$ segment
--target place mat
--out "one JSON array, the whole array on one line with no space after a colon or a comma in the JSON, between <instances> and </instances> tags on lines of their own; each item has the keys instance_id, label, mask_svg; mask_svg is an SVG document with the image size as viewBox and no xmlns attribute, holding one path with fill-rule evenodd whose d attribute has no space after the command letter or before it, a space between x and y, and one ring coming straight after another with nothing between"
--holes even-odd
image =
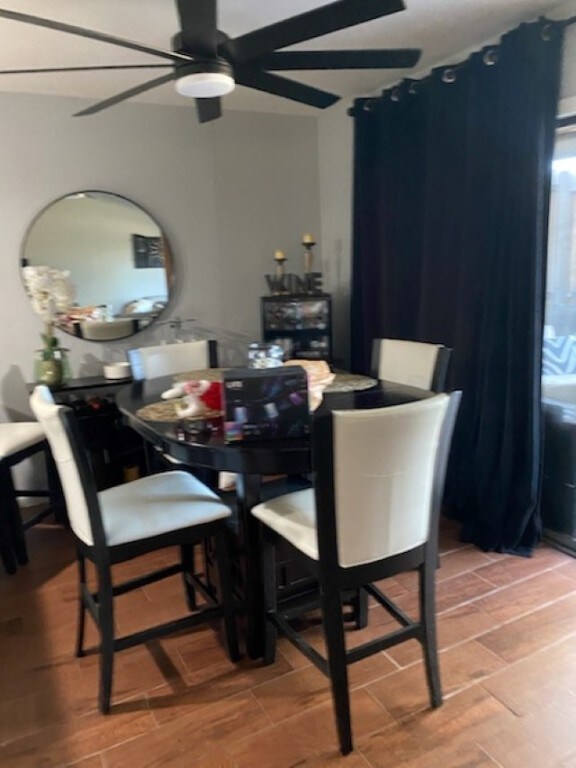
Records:
<instances>
[{"instance_id":1,"label":"place mat","mask_svg":"<svg viewBox=\"0 0 576 768\"><path fill-rule=\"evenodd\" d=\"M136 412L136 416L148 421L174 422L184 418L188 421L198 419L205 419L214 418L222 416L222 412L217 410L208 410L200 415L183 417L178 414L176 409L176 405L183 406L182 399L176 398L171 400L159 401L143 407Z\"/></svg>"},{"instance_id":2,"label":"place mat","mask_svg":"<svg viewBox=\"0 0 576 768\"><path fill-rule=\"evenodd\" d=\"M337 392L345 392L365 390L372 387L379 382L371 377L348 373L336 373L334 381L325 388L324 393Z\"/></svg>"},{"instance_id":3,"label":"place mat","mask_svg":"<svg viewBox=\"0 0 576 768\"><path fill-rule=\"evenodd\" d=\"M207 369L201 369L175 374L173 377L174 382L182 382L192 380L199 380L216 381L223 380L223 372L230 369L224 368L209 368Z\"/></svg>"},{"instance_id":4,"label":"place mat","mask_svg":"<svg viewBox=\"0 0 576 768\"><path fill-rule=\"evenodd\" d=\"M143 407L135 413L138 417L148 421L174 422L182 418L177 414L176 406L182 406L183 402L181 398L158 401ZM357 391L367 389L377 384L377 380L370 377L347 373L336 373L334 381L324 389L324 393ZM192 371L187 373L178 374L174 377L174 381L184 381L198 379L203 379L214 381L222 379L222 372L228 369L214 368L210 369ZM186 420L213 418L222 417L222 411L210 410L203 414L195 416L186 416Z\"/></svg>"}]
</instances>

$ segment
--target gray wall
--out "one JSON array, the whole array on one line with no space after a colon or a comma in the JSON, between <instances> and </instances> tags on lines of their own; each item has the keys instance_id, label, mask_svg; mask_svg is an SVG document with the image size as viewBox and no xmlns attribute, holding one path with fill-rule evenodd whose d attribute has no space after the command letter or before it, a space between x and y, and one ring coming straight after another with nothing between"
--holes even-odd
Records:
<instances>
[{"instance_id":1,"label":"gray wall","mask_svg":"<svg viewBox=\"0 0 576 768\"><path fill-rule=\"evenodd\" d=\"M335 362L346 368L349 360L350 322L349 303L351 287L350 276L351 268L352 180L353 150L353 119L346 114L348 103L340 104L322 114L319 119L319 166L321 197L322 227L320 242L326 290L333 295L333 329Z\"/></svg>"},{"instance_id":2,"label":"gray wall","mask_svg":"<svg viewBox=\"0 0 576 768\"><path fill-rule=\"evenodd\" d=\"M223 339L254 340L260 336L259 297L267 291L263 274L273 271L273 251L279 247L287 251L289 269L301 273L303 264L299 242L305 230L319 235L321 219L318 162L318 123L316 117L288 116L231 112L212 124L198 125L193 104L188 108L123 104L92 117L74 118L70 115L84 104L83 100L0 93L0 195L2 230L0 261L0 349L0 402L10 419L28 413L25 382L33 380L33 352L40 344L41 322L32 311L21 284L18 265L22 240L32 219L46 204L68 193L85 189L106 190L125 196L148 210L164 229L172 248L177 274L175 296L167 316L198 319L190 328L213 333ZM143 331L129 342L115 342L104 345L61 335L70 351L73 376L100 374L102 359L122 359L126 347L144 345L167 334L165 328Z\"/></svg>"}]
</instances>

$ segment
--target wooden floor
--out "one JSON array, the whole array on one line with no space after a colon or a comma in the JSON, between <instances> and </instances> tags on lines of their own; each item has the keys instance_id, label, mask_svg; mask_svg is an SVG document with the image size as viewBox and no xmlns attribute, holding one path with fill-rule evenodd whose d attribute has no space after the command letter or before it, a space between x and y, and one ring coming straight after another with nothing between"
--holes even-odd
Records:
<instances>
[{"instance_id":1,"label":"wooden floor","mask_svg":"<svg viewBox=\"0 0 576 768\"><path fill-rule=\"evenodd\" d=\"M117 654L112 714L105 718L96 712L97 655L76 659L73 654L76 613L73 550L69 533L51 525L39 526L28 532L31 563L12 577L0 574L0 765L4 768L78 766L82 768L247 768L325 766L408 768L576 768L576 560L544 545L530 559L488 554L458 543L455 525L442 524L442 566L438 573L439 632L445 704L435 712L429 709L418 647L411 642L351 667L355 752L346 758L338 756L328 682L293 649L282 643L276 664L266 667L246 659L235 666L227 661L215 632L210 627ZM132 630L149 615L163 619L184 608L178 578L120 599L117 621L120 631ZM411 575L387 584L404 608L414 607L414 580ZM370 633L379 622L375 607L369 629L350 633L351 644ZM123 575L136 572L135 565L122 566Z\"/></svg>"}]
</instances>

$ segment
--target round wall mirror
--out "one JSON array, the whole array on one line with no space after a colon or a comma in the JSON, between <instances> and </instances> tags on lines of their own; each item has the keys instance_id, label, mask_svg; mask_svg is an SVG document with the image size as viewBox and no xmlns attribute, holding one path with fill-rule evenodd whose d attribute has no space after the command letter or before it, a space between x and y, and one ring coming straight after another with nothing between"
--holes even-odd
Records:
<instances>
[{"instance_id":1,"label":"round wall mirror","mask_svg":"<svg viewBox=\"0 0 576 768\"><path fill-rule=\"evenodd\" d=\"M128 337L151 324L168 304L173 279L171 257L167 241L160 227L150 215L132 201L112 193L97 191L85 191L70 194L51 203L33 221L25 237L22 250L21 267L38 268L39 273L49 268L67 273L73 296L70 308L59 307L56 324L59 329L88 340L104 341Z\"/></svg>"}]
</instances>

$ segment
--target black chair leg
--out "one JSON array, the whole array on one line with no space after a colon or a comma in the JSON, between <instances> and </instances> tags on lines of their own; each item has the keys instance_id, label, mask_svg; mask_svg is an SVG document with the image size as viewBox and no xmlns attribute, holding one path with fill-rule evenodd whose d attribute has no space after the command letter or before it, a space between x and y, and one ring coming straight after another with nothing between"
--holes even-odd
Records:
<instances>
[{"instance_id":1,"label":"black chair leg","mask_svg":"<svg viewBox=\"0 0 576 768\"><path fill-rule=\"evenodd\" d=\"M216 556L220 586L227 651L231 661L236 662L241 658L239 650L235 605L231 575L228 531L222 526L222 530L218 532L215 538Z\"/></svg>"},{"instance_id":2,"label":"black chair leg","mask_svg":"<svg viewBox=\"0 0 576 768\"><path fill-rule=\"evenodd\" d=\"M270 614L274 614L277 609L277 586L276 569L275 546L265 535L261 537L261 550L263 581L263 595L264 629L265 633L264 644L264 664L270 664L274 663L276 655L277 636L278 634L276 627L268 617Z\"/></svg>"},{"instance_id":3,"label":"black chair leg","mask_svg":"<svg viewBox=\"0 0 576 768\"><path fill-rule=\"evenodd\" d=\"M78 551L77 558L79 581L78 610L77 627L76 652L76 657L81 657L85 656L84 649L85 619L86 615L86 609L84 597L87 589L86 582L86 566L84 556Z\"/></svg>"},{"instance_id":4,"label":"black chair leg","mask_svg":"<svg viewBox=\"0 0 576 768\"><path fill-rule=\"evenodd\" d=\"M4 503L4 512L8 530L12 543L12 548L17 561L21 565L25 565L28 561L28 553L26 544L24 527L12 477L10 466L3 466L0 471L0 487Z\"/></svg>"},{"instance_id":5,"label":"black chair leg","mask_svg":"<svg viewBox=\"0 0 576 768\"><path fill-rule=\"evenodd\" d=\"M361 629L365 628L368 624L368 593L362 588L358 588L354 597L351 602L356 628Z\"/></svg>"},{"instance_id":6,"label":"black chair leg","mask_svg":"<svg viewBox=\"0 0 576 768\"><path fill-rule=\"evenodd\" d=\"M331 589L325 589L322 598L322 612L330 678L336 719L336 723L340 746L340 750L343 755L349 754L353 750L351 722L349 692L344 633L343 608L341 596L337 590Z\"/></svg>"},{"instance_id":7,"label":"black chair leg","mask_svg":"<svg viewBox=\"0 0 576 768\"><path fill-rule=\"evenodd\" d=\"M424 564L419 570L420 590L420 612L423 634L423 653L431 706L436 708L443 704L438 656L436 627L434 573L432 568L427 569Z\"/></svg>"},{"instance_id":8,"label":"black chair leg","mask_svg":"<svg viewBox=\"0 0 576 768\"><path fill-rule=\"evenodd\" d=\"M191 612L197 610L196 590L194 586L193 577L195 570L195 558L194 545L184 545L180 546L182 570L182 578L188 607Z\"/></svg>"},{"instance_id":9,"label":"black chair leg","mask_svg":"<svg viewBox=\"0 0 576 768\"><path fill-rule=\"evenodd\" d=\"M114 644L113 590L110 569L105 567L98 575L99 627L101 643L100 652L100 676L99 699L100 711L104 714L109 714L112 688Z\"/></svg>"},{"instance_id":10,"label":"black chair leg","mask_svg":"<svg viewBox=\"0 0 576 768\"><path fill-rule=\"evenodd\" d=\"M54 516L54 521L59 524L69 527L69 523L67 515L66 507L58 472L50 449L47 446L44 451L47 479L51 510Z\"/></svg>"},{"instance_id":11,"label":"black chair leg","mask_svg":"<svg viewBox=\"0 0 576 768\"><path fill-rule=\"evenodd\" d=\"M15 573L17 569L16 561L14 555L12 547L12 542L10 530L4 508L4 502L5 496L0 501L0 556L5 570L7 574L11 575Z\"/></svg>"},{"instance_id":12,"label":"black chair leg","mask_svg":"<svg viewBox=\"0 0 576 768\"><path fill-rule=\"evenodd\" d=\"M0 467L0 555L4 568L8 574L14 574L17 569L12 543L11 528L9 523L10 513L8 506L11 493L13 489L9 466L2 464Z\"/></svg>"},{"instance_id":13,"label":"black chair leg","mask_svg":"<svg viewBox=\"0 0 576 768\"><path fill-rule=\"evenodd\" d=\"M148 475L156 474L164 470L166 466L161 462L161 457L157 449L147 440L144 447L145 449L145 461L146 471Z\"/></svg>"}]
</instances>

